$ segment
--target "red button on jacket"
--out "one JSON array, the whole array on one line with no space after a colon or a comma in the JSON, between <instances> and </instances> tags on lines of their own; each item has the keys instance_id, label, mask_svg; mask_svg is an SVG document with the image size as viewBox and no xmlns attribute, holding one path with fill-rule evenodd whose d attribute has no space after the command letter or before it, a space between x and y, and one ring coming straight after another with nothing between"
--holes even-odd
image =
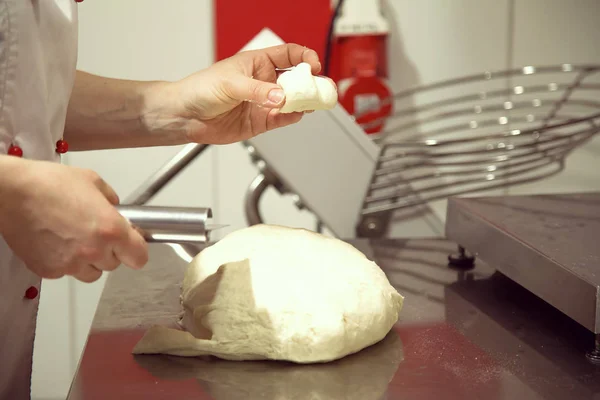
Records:
<instances>
[{"instance_id":1,"label":"red button on jacket","mask_svg":"<svg viewBox=\"0 0 600 400\"><path fill-rule=\"evenodd\" d=\"M18 157L22 157L23 155L23 151L20 147L15 145L11 145L8 150L8 155L10 155Z\"/></svg>"},{"instance_id":2,"label":"red button on jacket","mask_svg":"<svg viewBox=\"0 0 600 400\"><path fill-rule=\"evenodd\" d=\"M31 300L36 298L38 294L38 290L36 287L32 286L25 291L25 298L29 299Z\"/></svg>"}]
</instances>

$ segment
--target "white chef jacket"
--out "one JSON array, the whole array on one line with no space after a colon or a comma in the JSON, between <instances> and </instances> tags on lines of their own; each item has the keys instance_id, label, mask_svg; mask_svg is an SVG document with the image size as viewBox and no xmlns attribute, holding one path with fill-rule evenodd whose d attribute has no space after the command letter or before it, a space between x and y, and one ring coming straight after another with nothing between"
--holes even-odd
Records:
<instances>
[{"instance_id":1,"label":"white chef jacket","mask_svg":"<svg viewBox=\"0 0 600 400\"><path fill-rule=\"evenodd\" d=\"M11 143L22 148L24 158L60 162L60 156L55 152L56 142L62 137L69 98L73 87L77 57L77 0L0 0L0 154L6 154ZM24 295L28 288L34 287L41 292L41 280L28 269L12 252L0 235L0 399L29 399L33 350L39 295L30 300Z\"/></svg>"}]
</instances>

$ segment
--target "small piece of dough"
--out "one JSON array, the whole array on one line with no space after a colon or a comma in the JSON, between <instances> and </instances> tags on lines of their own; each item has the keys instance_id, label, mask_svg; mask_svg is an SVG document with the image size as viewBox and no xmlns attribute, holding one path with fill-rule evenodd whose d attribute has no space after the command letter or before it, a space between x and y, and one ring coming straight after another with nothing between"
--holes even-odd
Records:
<instances>
[{"instance_id":1,"label":"small piece of dough","mask_svg":"<svg viewBox=\"0 0 600 400\"><path fill-rule=\"evenodd\" d=\"M332 361L357 352L382 340L396 322L403 303L403 297L392 287L381 269L350 244L306 230L268 225L258 225L233 232L197 255L187 269L182 287L183 317L181 323L185 332L162 327L151 327L134 349L135 354L158 353L183 356L211 355L230 360L253 360L268 359L307 363Z\"/></svg>"},{"instance_id":2,"label":"small piece of dough","mask_svg":"<svg viewBox=\"0 0 600 400\"><path fill-rule=\"evenodd\" d=\"M281 74L277 80L277 84L283 88L285 95L285 104L279 111L283 113L300 112L314 110L323 110L332 109L337 104L338 98L337 90L335 84L328 78L312 75L310 63L301 63L291 69Z\"/></svg>"}]
</instances>

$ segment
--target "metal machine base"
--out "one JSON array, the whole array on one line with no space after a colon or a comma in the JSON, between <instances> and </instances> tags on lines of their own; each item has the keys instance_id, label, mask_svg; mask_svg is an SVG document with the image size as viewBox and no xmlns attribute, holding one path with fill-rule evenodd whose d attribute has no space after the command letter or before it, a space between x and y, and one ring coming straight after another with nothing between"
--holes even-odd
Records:
<instances>
[{"instance_id":1,"label":"metal machine base","mask_svg":"<svg viewBox=\"0 0 600 400\"><path fill-rule=\"evenodd\" d=\"M447 237L463 246L479 258L597 335L595 346L588 354L588 360L600 364L600 343L598 337L600 330L600 248L598 238L600 234L600 193L468 198L453 198L449 200L447 213L446 232Z\"/></svg>"},{"instance_id":2,"label":"metal machine base","mask_svg":"<svg viewBox=\"0 0 600 400\"><path fill-rule=\"evenodd\" d=\"M465 269L465 270L473 268L475 263L475 257L467 253L465 248L461 246L458 246L458 254L450 254L448 257L448 263L451 268L460 269Z\"/></svg>"},{"instance_id":3,"label":"metal machine base","mask_svg":"<svg viewBox=\"0 0 600 400\"><path fill-rule=\"evenodd\" d=\"M586 355L586 356L591 363L598 365L600 365L600 336L598 333L595 338L595 346L593 350L589 351Z\"/></svg>"}]
</instances>

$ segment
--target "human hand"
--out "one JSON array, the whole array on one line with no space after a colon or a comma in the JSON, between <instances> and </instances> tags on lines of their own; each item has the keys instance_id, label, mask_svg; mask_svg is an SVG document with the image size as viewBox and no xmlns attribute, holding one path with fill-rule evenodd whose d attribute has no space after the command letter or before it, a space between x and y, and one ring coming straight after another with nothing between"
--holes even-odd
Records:
<instances>
[{"instance_id":1,"label":"human hand","mask_svg":"<svg viewBox=\"0 0 600 400\"><path fill-rule=\"evenodd\" d=\"M162 104L154 109L163 114L162 121L179 121L173 125L185 124L189 141L211 144L224 144L246 140L264 132L299 122L304 113L293 113L285 114L277 112L285 103L283 91L275 82L281 69L289 68L303 62L310 64L313 74L317 74L321 68L317 53L313 50L294 44L287 44L259 50L241 52L210 67L175 83L156 86L155 99L154 104Z\"/></svg>"},{"instance_id":2,"label":"human hand","mask_svg":"<svg viewBox=\"0 0 600 400\"><path fill-rule=\"evenodd\" d=\"M41 277L55 279L68 274L83 282L92 282L100 278L102 271L112 271L122 263L133 268L140 268L146 263L148 258L146 242L130 223L120 215L115 207L119 200L114 190L95 173L91 171L48 162L23 160L3 155L0 161L2 173L0 180L0 233L17 256L24 261L28 268Z\"/></svg>"}]
</instances>

